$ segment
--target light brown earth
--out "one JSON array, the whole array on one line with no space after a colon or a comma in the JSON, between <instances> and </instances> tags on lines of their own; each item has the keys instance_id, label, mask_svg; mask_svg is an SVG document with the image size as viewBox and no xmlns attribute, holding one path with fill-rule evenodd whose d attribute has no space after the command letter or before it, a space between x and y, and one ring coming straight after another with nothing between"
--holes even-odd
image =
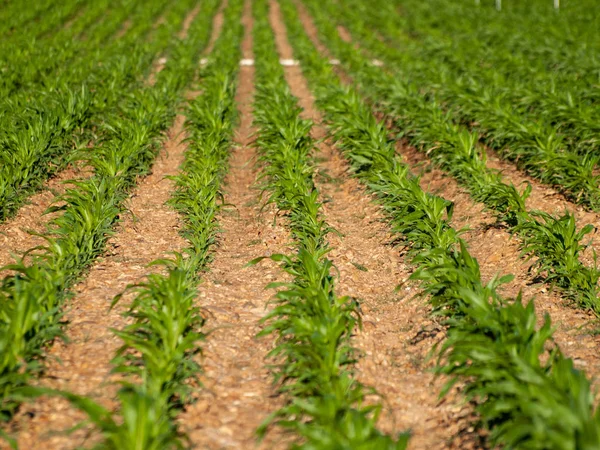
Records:
<instances>
[{"instance_id":1,"label":"light brown earth","mask_svg":"<svg viewBox=\"0 0 600 450\"><path fill-rule=\"evenodd\" d=\"M44 245L46 241L41 237L28 232L39 233L46 231L47 224L56 213L44 215L47 209L53 204L56 195L63 194L67 186L64 182L80 178L82 174L81 170L75 167L71 167L58 173L56 177L49 180L41 191L33 195L28 199L26 204L21 207L15 216L0 224L0 267L13 263L26 251L36 246Z\"/></svg>"},{"instance_id":2,"label":"light brown earth","mask_svg":"<svg viewBox=\"0 0 600 450\"><path fill-rule=\"evenodd\" d=\"M515 298L521 290L526 302L533 300L538 310L538 316L541 322L545 313L549 314L552 321L557 330L553 337L566 354L574 359L575 366L587 372L597 386L600 373L600 359L596 350L600 344L600 337L596 332L598 324L594 314L584 310L562 298L559 290L553 291L546 285L536 280L535 273L529 269L534 260L528 262L521 255L518 239L512 237L505 228L493 226L496 222L495 218L482 204L474 202L466 191L462 188L450 177L438 169L432 167L430 160L414 148L398 143L398 151L413 168L414 173L423 173L421 184L423 189L433 192L455 203L455 211L452 225L456 228L469 228L468 232L463 236L468 243L470 252L480 263L483 281L487 281L497 274L513 274L516 278L501 290L505 296ZM598 223L597 215L565 200L563 196L552 189L522 174L514 167L491 153L489 166L501 171L508 181L518 186L522 186L528 181L532 186L532 193L527 203L527 207L555 214L560 213L566 209L575 214L581 227L586 223ZM350 33L341 26L340 37L351 40ZM583 259L584 263L591 263L591 251ZM596 248L597 233L592 237Z\"/></svg>"},{"instance_id":3,"label":"light brown earth","mask_svg":"<svg viewBox=\"0 0 600 450\"><path fill-rule=\"evenodd\" d=\"M533 283L534 276L528 271L530 264L520 257L518 243L506 230L489 226L496 222L492 214L484 210L483 206L472 201L467 193L452 179L436 169L430 168L428 160L412 148L399 145L398 150L413 167L414 172L424 172L421 184L423 188L455 202L455 215L452 223L457 229L467 225L471 229L464 236L472 253L478 260L481 266L483 280L488 280L496 274L514 273L517 277L502 290L506 296L516 296L519 290L523 290L525 300L534 299L540 320L547 311L557 329L555 339L564 352L575 360L575 366L585 370L595 380L600 372L600 362L596 350L600 341L593 331L598 325L592 322L595 318L592 314L567 304L558 293L548 292L548 286ZM553 212L566 207L589 220L594 220L595 216L559 198L559 194L552 194L552 202L543 200L538 184L529 179L534 188L529 206ZM330 56L318 38L318 32L305 8L299 5L300 17L311 40L325 55ZM516 169L509 171L506 163L502 163L503 173L509 173L515 183L520 182L515 175ZM347 31L342 29L340 34L347 39L351 36ZM348 82L349 78L346 73L342 80ZM560 206L551 208L552 203ZM546 195L550 195L546 187Z\"/></svg>"}]
</instances>

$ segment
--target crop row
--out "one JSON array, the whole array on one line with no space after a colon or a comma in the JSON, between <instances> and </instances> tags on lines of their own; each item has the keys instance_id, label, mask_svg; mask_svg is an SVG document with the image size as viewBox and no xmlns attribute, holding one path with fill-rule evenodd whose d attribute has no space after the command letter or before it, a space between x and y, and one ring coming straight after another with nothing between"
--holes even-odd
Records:
<instances>
[{"instance_id":1,"label":"crop row","mask_svg":"<svg viewBox=\"0 0 600 450\"><path fill-rule=\"evenodd\" d=\"M0 34L5 42L26 37L30 39L36 39L43 36L44 34L52 32L55 28L64 24L69 18L78 13L82 7L82 0L75 0L59 2L52 0L41 0L31 4L20 2L13 2L3 7L0 13Z\"/></svg>"},{"instance_id":2,"label":"crop row","mask_svg":"<svg viewBox=\"0 0 600 450\"><path fill-rule=\"evenodd\" d=\"M14 395L15 390L26 383L34 373L40 370L44 345L62 334L61 328L62 306L72 284L83 275L86 269L103 251L116 223L126 207L124 203L137 178L148 173L157 154L161 136L172 120L182 90L196 72L198 53L208 42L211 19L215 11L215 1L203 7L203 12L193 24L186 40L177 42L167 65L158 75L155 86L140 85L130 92L124 93L120 102L103 116L103 144L85 155L85 163L94 173L87 179L72 182L72 186L58 199L63 205L50 209L63 212L52 221L45 238L48 244L43 247L31 249L28 257L6 268L17 273L5 276L0 287L0 393L2 417L10 417L20 399Z\"/></svg>"},{"instance_id":3,"label":"crop row","mask_svg":"<svg viewBox=\"0 0 600 450\"><path fill-rule=\"evenodd\" d=\"M596 314L600 313L599 285L600 272L595 265L587 266L581 261L581 254L587 246L584 242L585 237L595 228L591 225L578 229L574 215L566 211L561 217L526 208L525 201L531 190L530 185L520 193L513 185L504 182L500 173L485 166L487 159L485 149L477 145L478 135L453 122L440 104L433 99L420 95L419 90L403 79L370 64L368 58L358 52L352 44L345 42L340 38L336 29L325 17L325 7L311 9L324 39L336 57L342 59L348 72L377 106L378 110L392 119L402 136L433 159L440 167L468 189L474 199L483 203L496 215L497 219L521 240L523 253L536 258L535 264L538 276L543 276L546 282L562 289L566 297L583 307L592 309ZM346 21L353 32L361 33L360 16L352 15L352 21ZM369 32L364 32L364 39L369 39Z\"/></svg>"},{"instance_id":4,"label":"crop row","mask_svg":"<svg viewBox=\"0 0 600 450\"><path fill-rule=\"evenodd\" d=\"M268 20L268 0L255 0L254 5L254 52L256 56L256 79L257 91L254 104L255 124L258 130L255 144L264 167L262 178L269 195L268 201L285 213L296 250L294 255L274 255L270 258L282 263L283 269L292 277L293 281L269 286L278 289L275 299L275 308L264 318L265 326L260 335L276 334L276 343L269 355L275 362L272 371L280 392L286 396L287 403L268 418L258 431L262 436L273 422L293 432L300 439L293 448L353 448L404 449L408 434L394 438L377 431L376 420L382 407L381 403L365 404L365 395L376 393L353 378L353 365L359 356L350 339L360 324L358 303L352 299L335 294L336 281L332 274L333 266L327 255L330 250L326 236L331 230L322 215L318 192L313 182L314 172L313 150L315 141L311 138L312 121L300 118L301 111L286 82ZM252 261L257 264L263 258Z\"/></svg>"},{"instance_id":5,"label":"crop row","mask_svg":"<svg viewBox=\"0 0 600 450\"><path fill-rule=\"evenodd\" d=\"M104 117L128 91L143 83L143 78L150 69L152 59L172 41L171 37L181 25L184 14L193 2L186 0L177 3L167 14L165 21L154 33L149 43L142 40L151 30L155 18L164 8L163 1L155 1L139 8L134 18L138 23L130 28L123 37L99 51L93 50L95 45L93 40L82 56L72 63L70 69L61 74L54 73L52 80L46 86L35 91L35 97L26 89L0 104L0 220L4 220L16 211L26 197L43 185L44 181L71 161L75 151L83 147L86 141L101 142L104 137L97 130ZM114 29L124 19L117 14L114 21L106 23L107 29Z\"/></svg>"},{"instance_id":6,"label":"crop row","mask_svg":"<svg viewBox=\"0 0 600 450\"><path fill-rule=\"evenodd\" d=\"M568 79L569 91L563 100L558 100L566 89L554 82L547 83L543 89L538 84L514 86L519 77L500 75L513 69L514 63L505 68L488 57L489 50L479 58L487 64L473 64L472 46L464 43L462 48L449 48L449 37L437 37L434 29L422 39L407 39L397 14L385 14L361 1L357 1L345 12L359 10L368 23L364 35L371 34L371 39L364 40L364 45L391 67L396 77L406 80L423 95L431 96L441 104L454 121L470 126L478 133L485 144L498 151L503 158L515 162L520 169L543 182L555 187L569 199L594 210L600 209L600 178L596 171L600 158L597 154L597 133L599 129L594 118L598 113L597 103L579 99L578 89L584 89L588 86ZM382 29L393 33L387 45L372 37L372 31L382 25ZM527 65L527 60L522 58L521 65ZM424 20L422 24L427 31L427 25ZM533 85L540 91L536 95ZM561 94L552 94L558 90Z\"/></svg>"},{"instance_id":7,"label":"crop row","mask_svg":"<svg viewBox=\"0 0 600 450\"><path fill-rule=\"evenodd\" d=\"M201 328L205 322L196 303L199 275L209 263L218 228L216 217L220 201L220 186L226 171L236 117L235 97L241 36L244 32L240 22L243 1L230 0L224 12L224 31L216 43L211 64L201 74L203 94L189 105L187 112L188 149L180 173L174 177L177 186L170 203L181 214L184 224L182 232L190 245L171 259L157 260L151 264L164 267L163 273L150 274L146 282L131 287L137 294L124 315L130 319L130 325L115 333L124 342L113 361L114 372L128 375L118 393L120 418L91 400L64 392L60 393L88 414L89 418L102 432L105 440L103 449L172 449L184 447L185 435L178 429L174 419L178 411L192 400L193 382L197 383L200 367L194 359L200 351L199 343L205 338ZM204 6L210 11L219 2L214 0ZM113 305L120 300L122 294L115 298ZM46 391L32 390L37 394Z\"/></svg>"},{"instance_id":8,"label":"crop row","mask_svg":"<svg viewBox=\"0 0 600 450\"><path fill-rule=\"evenodd\" d=\"M445 317L448 337L439 350L438 371L450 377L445 392L459 381L468 399L474 402L481 421L490 431L489 439L493 445L502 445L508 448L548 448L559 449L596 448L600 443L600 434L589 382L583 373L574 369L572 360L565 357L553 342L550 320L546 317L541 328L536 327L537 319L533 302L524 305L521 298L504 299L496 289L511 277L495 278L486 284L482 282L477 261L470 255L465 244L448 222L452 214L452 203L422 191L418 178L411 176L409 169L395 153L393 142L388 141L386 128L373 117L370 109L352 89L343 87L325 58L317 52L304 30L291 0L282 0L283 7L293 46L338 146L347 157L354 173L377 197L399 239L406 244L416 270L412 278L420 281L424 292L428 294L435 314Z\"/></svg>"}]
</instances>

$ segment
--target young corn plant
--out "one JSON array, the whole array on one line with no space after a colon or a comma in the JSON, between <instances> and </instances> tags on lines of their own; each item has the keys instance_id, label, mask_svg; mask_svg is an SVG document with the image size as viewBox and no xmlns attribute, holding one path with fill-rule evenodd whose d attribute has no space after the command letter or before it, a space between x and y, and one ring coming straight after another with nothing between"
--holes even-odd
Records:
<instances>
[{"instance_id":1,"label":"young corn plant","mask_svg":"<svg viewBox=\"0 0 600 450\"><path fill-rule=\"evenodd\" d=\"M119 14L106 15L107 3L101 2L94 6L93 13L103 15L105 21L88 40L82 41L81 47L74 48L57 45L63 51L59 54L44 55L52 61L65 59L64 67L60 67L59 72L53 72L48 68L38 68L42 73L50 72L47 80L40 80L32 86L23 86L12 96L6 94L0 105L0 220L5 220L15 213L29 195L41 188L46 180L54 175L75 159L78 151L85 147L82 143L91 140L101 141L103 136L97 136L97 128L101 130L106 111L115 107L121 99L141 82L157 52L164 48L183 20L183 16L192 1L186 0L177 3L165 17L165 21L146 43L144 39L152 28L152 21L165 9L162 2L152 2L131 19L139 20L138 26L132 27L120 40L112 42L100 51L96 50L100 42L105 39L120 26L130 7L124 4ZM16 79L23 83L26 77L22 74L15 74ZM31 57L39 64L44 59ZM75 59L67 64L69 56ZM122 48L129 48L125 55Z\"/></svg>"},{"instance_id":2,"label":"young corn plant","mask_svg":"<svg viewBox=\"0 0 600 450\"><path fill-rule=\"evenodd\" d=\"M523 85L516 89L516 93L508 86L514 78L514 63L509 66L506 75L497 73L502 68L494 64L474 64L478 60L473 54L471 45L466 51L452 48L453 41L438 36L437 29L432 31L433 35L418 39L402 39L402 52L397 52L398 44L389 46L374 38L373 27L379 28L382 20L388 24L384 29L400 28L396 14L381 14L378 8L367 8L361 0L357 0L353 5L337 12L354 16L353 26L371 16L368 27L361 25L364 40L377 58L381 58L395 78L405 80L416 85L420 93L436 98L456 121L472 128L488 146L497 150L503 157L516 163L518 167L544 183L554 186L568 198L596 211L600 206L600 179L596 170L599 159L593 148L593 135L595 128L580 130L584 143L577 150L570 146L573 136L567 138L562 131L566 126L561 126L558 132L556 119L545 120L545 107L556 100L556 81L547 86L550 92L541 92L540 97L551 97L540 105L521 107L527 100L537 96ZM579 123L591 114L588 107L581 120L573 118L574 123ZM571 112L586 109L584 104L568 108ZM483 57L486 61L492 53L488 47ZM522 76L526 79L532 78L529 74ZM395 36L404 32L395 31Z\"/></svg>"},{"instance_id":3,"label":"young corn plant","mask_svg":"<svg viewBox=\"0 0 600 450\"><path fill-rule=\"evenodd\" d=\"M329 63L317 52L303 28L292 0L282 0L284 15L294 48L335 139L348 159L355 175L373 191L387 214L391 225L408 248L417 269L411 278L420 280L425 294L429 295L435 313L446 319L448 338L439 349L438 371L451 376L445 392L458 381L462 382L468 399L474 402L481 424L490 430L489 438L491 445L512 448L562 449L593 448L600 445L599 415L595 410L589 381L582 372L574 369L572 360L564 356L553 342L550 320L546 317L541 328L536 328L537 318L533 303L524 304L519 295L516 299L503 299L497 292L498 286L509 280L510 276L499 277L486 284L482 284L478 263L469 253L465 244L448 222L452 209L445 200L422 191L395 153L384 127L375 121L368 106L350 88L342 88Z\"/></svg>"},{"instance_id":4,"label":"young corn plant","mask_svg":"<svg viewBox=\"0 0 600 450\"><path fill-rule=\"evenodd\" d=\"M300 117L301 110L286 83L275 47L274 37L268 23L268 2L261 0L254 3L254 51L256 58L257 93L255 97L255 124L258 129L255 144L264 167L262 179L270 201L285 212L297 251L294 256L274 255L273 260L282 262L284 269L293 277L293 281L271 286L281 288L276 295L274 308L264 319L265 327L259 335L276 334L276 345L269 355L276 363L273 368L274 380L288 400L285 406L272 414L257 431L263 437L272 423L294 432L299 439L293 448L396 449L406 448L408 433L395 438L382 433L375 427L382 404L365 405L365 396L375 391L364 386L353 377L353 365L359 355L350 341L356 327L360 326L358 303L350 298L336 296L332 262L325 257L330 250L326 238L331 230L323 218L316 188L313 182L314 170L311 154L315 144L309 133L313 123Z\"/></svg>"}]
</instances>

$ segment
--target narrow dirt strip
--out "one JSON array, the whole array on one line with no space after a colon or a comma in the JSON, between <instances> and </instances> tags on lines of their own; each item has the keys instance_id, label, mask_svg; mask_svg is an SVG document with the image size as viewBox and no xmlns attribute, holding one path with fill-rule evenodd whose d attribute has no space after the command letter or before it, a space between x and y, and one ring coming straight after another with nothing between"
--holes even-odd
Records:
<instances>
[{"instance_id":1,"label":"narrow dirt strip","mask_svg":"<svg viewBox=\"0 0 600 450\"><path fill-rule=\"evenodd\" d=\"M27 232L41 233L45 232L47 224L57 213L47 215L43 214L53 203L56 196L64 193L66 188L65 181L79 179L83 176L81 169L71 167L62 171L46 183L43 190L31 196L23 206L19 209L14 217L0 224L0 267L13 263L15 259L12 255L19 257L26 251L36 246L43 245L47 242L41 237Z\"/></svg>"},{"instance_id":2,"label":"narrow dirt strip","mask_svg":"<svg viewBox=\"0 0 600 450\"><path fill-rule=\"evenodd\" d=\"M0 268L15 261L13 256L20 256L26 251L36 246L44 245L46 241L41 237L27 232L31 231L38 234L46 231L46 226L56 214L43 215L47 208L53 204L56 196L62 194L68 186L64 184L67 181L81 179L90 175L85 169L72 166L60 172L46 183L43 190L31 196L12 219L0 224ZM190 26L199 11L200 7L196 6L186 17L179 33L181 40L186 38ZM151 73L148 79L150 86L155 83L157 74L164 69L167 59L159 58L153 64Z\"/></svg>"},{"instance_id":3,"label":"narrow dirt strip","mask_svg":"<svg viewBox=\"0 0 600 450\"><path fill-rule=\"evenodd\" d=\"M428 308L420 301L412 298L416 291L408 285L397 291L396 287L408 278L411 269L400 259L397 251L387 244L392 237L383 223L383 217L371 198L355 179L350 178L347 165L340 153L325 142L321 142L317 156L319 175L316 182L321 195L326 219L342 236L333 234L329 237L332 249L329 255L340 272L339 293L360 299L365 328L356 336L356 344L364 353L357 366L359 380L367 386L372 386L384 396L384 411L379 422L382 431L393 434L409 429L414 433L411 443L411 448L445 448L448 440L460 430L460 423L457 414L463 412L449 400L440 405L437 396L444 381L434 379L426 356L435 340L435 332L427 339L414 339L423 330L432 330L437 328L428 315ZM314 106L314 99L299 66L286 67L286 79L303 110L302 116L314 120L314 138L323 139L326 135L321 116ZM293 58L293 52L287 38L278 3L272 0L270 18L281 58Z\"/></svg>"},{"instance_id":4,"label":"narrow dirt strip","mask_svg":"<svg viewBox=\"0 0 600 450\"><path fill-rule=\"evenodd\" d=\"M165 178L176 174L183 160L186 147L184 130L185 116L179 114L167 135L167 139L153 167L153 172L141 182L131 196L127 214L119 226L114 237L109 241L107 254L93 265L86 279L73 287L74 297L69 303L65 319L69 323L66 331L67 343L57 340L48 351L46 370L39 382L40 386L68 391L76 394L88 396L108 407L114 406L113 400L118 388L115 382L120 378L111 374L111 360L122 343L109 329L121 329L127 324L120 314L127 308L131 295L110 311L111 300L129 285L142 281L148 273L159 269L147 268L148 264L158 258L165 257L185 247L185 242L178 232L178 217L176 212L166 204L174 188L174 182ZM9 432L17 435L20 448L71 449L99 441L100 437L92 428L86 427L68 435L64 433L87 417L64 400L54 397L43 397L32 403L24 404L10 425ZM186 33L192 21L189 17L197 15L198 10L192 10L187 16L181 32Z\"/></svg>"},{"instance_id":5,"label":"narrow dirt strip","mask_svg":"<svg viewBox=\"0 0 600 450\"><path fill-rule=\"evenodd\" d=\"M205 372L202 378L203 387L200 391L198 401L190 406L180 417L181 429L189 434L193 448L206 449L236 448L243 449L255 448L255 430L266 417L281 406L281 399L275 397L265 359L273 341L268 338L256 339L255 335L261 330L260 320L267 312L266 306L274 293L264 289L269 282L284 281L284 275L277 265L269 261L256 266L244 267L248 262L259 256L289 252L287 229L275 222L274 208L268 207L261 211L262 202L255 187L257 173L254 163L256 152L250 145L253 131L251 109L253 90L254 70L252 66L240 67L240 80L237 95L241 121L236 138L237 147L232 152L229 172L225 181L225 203L233 206L222 211L218 218L222 231L215 257L200 287L200 306L209 313L205 329L209 334L203 350L204 354L201 364ZM243 17L245 36L242 44L243 58L252 58L252 19L249 0L247 0ZM285 447L280 433L272 432L258 448L271 449Z\"/></svg>"},{"instance_id":6,"label":"narrow dirt strip","mask_svg":"<svg viewBox=\"0 0 600 450\"><path fill-rule=\"evenodd\" d=\"M168 58L163 56L159 56L152 64L152 70L147 82L149 86L154 86L157 80L158 75L166 66ZM196 5L185 17L180 30L178 33L178 38L184 40L187 36L190 27L193 21L197 15L200 9L200 5Z\"/></svg>"},{"instance_id":7,"label":"narrow dirt strip","mask_svg":"<svg viewBox=\"0 0 600 450\"><path fill-rule=\"evenodd\" d=\"M541 283L534 282L534 276L529 271L530 263L521 258L517 240L512 238L505 229L489 226L497 221L492 214L484 210L484 206L473 201L465 190L458 185L456 181L439 170L431 167L425 157L415 149L403 145L400 141L397 147L404 160L414 167L413 172L424 174L420 184L423 189L441 196L455 203L454 217L451 224L457 229L468 226L470 230L463 236L469 246L470 252L479 261L483 280L487 281L497 274L513 273L516 279L499 290L506 296L516 296L521 289L525 299L534 301L541 321L545 313L549 314L557 331L554 335L556 341L567 355L573 358L576 366L586 371L595 380L595 386L600 386L600 357L596 350L600 344L600 336L595 335L594 315L571 305L561 298L559 292L549 292L548 287ZM304 7L298 3L300 16L307 32L314 43L319 41L319 47L324 48L318 37L318 32L310 16Z\"/></svg>"}]
</instances>

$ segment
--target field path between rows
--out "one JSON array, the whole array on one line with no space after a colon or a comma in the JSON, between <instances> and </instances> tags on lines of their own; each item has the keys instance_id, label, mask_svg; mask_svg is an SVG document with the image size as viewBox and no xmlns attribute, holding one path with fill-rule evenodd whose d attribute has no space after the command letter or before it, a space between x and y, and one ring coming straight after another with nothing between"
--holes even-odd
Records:
<instances>
[{"instance_id":1,"label":"field path between rows","mask_svg":"<svg viewBox=\"0 0 600 450\"><path fill-rule=\"evenodd\" d=\"M514 297L522 290L525 301L533 300L538 310L538 317L541 323L545 313L549 315L556 330L554 338L565 354L573 358L575 366L586 371L594 381L594 386L600 386L600 356L596 350L600 342L600 336L595 334L596 318L592 313L571 304L560 296L560 291L551 291L544 283L534 282L534 273L529 271L532 262L527 262L520 254L518 239L512 237L506 229L490 226L497 221L493 214L485 209L484 205L473 201L469 195L453 178L431 165L429 160L415 149L398 142L397 148L404 161L412 166L413 173L422 175L421 186L424 190L438 195L455 203L454 216L451 224L457 229L468 226L469 230L463 236L469 247L469 251L479 262L483 280L487 282L495 275L512 273L516 278L499 290L508 297ZM595 213L585 212L582 208L569 203L551 189L523 175L509 164L496 159L497 168L511 176L506 180L518 184L527 181L532 182L533 190L531 200L527 206L555 213L563 207L575 212L582 225L594 219ZM325 46L320 42L317 30L305 8L300 5L299 12L307 33L315 45L323 54L327 54ZM340 78L346 83L352 82L344 72ZM548 195L552 199L542 200Z\"/></svg>"},{"instance_id":2,"label":"field path between rows","mask_svg":"<svg viewBox=\"0 0 600 450\"><path fill-rule=\"evenodd\" d=\"M82 178L82 172L76 168L69 168L60 172L46 183L43 190L32 195L18 211L15 216L0 224L0 267L16 262L14 256L19 257L26 251L32 248L46 243L45 239L35 234L30 234L29 230L35 233L44 233L50 220L58 213L44 215L45 210L52 205L57 195L63 194L67 187L65 181Z\"/></svg>"},{"instance_id":3,"label":"field path between rows","mask_svg":"<svg viewBox=\"0 0 600 450\"><path fill-rule=\"evenodd\" d=\"M268 313L267 305L275 292L264 289L268 283L285 280L283 271L273 262L266 260L256 266L245 267L248 262L257 257L288 251L288 231L278 222L274 225L274 209L268 206L261 210L265 200L259 198L260 192L256 187L256 151L252 146L252 101L254 89L254 66L241 66L237 99L240 123L235 140L237 145L232 151L229 170L224 185L224 203L231 206L223 209L218 218L222 231L219 237L214 259L200 286L199 306L205 311L208 319L204 331L209 333L203 347L203 357L199 360L204 372L198 400L180 416L181 429L190 435L193 448L205 449L237 448L244 449L255 448L255 430L267 416L281 406L281 399L276 397L268 369L266 357L272 346L272 338L257 339L255 335L261 330L260 319ZM243 18L245 34L242 46L243 58L252 59L252 18L249 0L246 0ZM270 434L259 448L286 448L279 442L280 434L276 431Z\"/></svg>"}]
</instances>

